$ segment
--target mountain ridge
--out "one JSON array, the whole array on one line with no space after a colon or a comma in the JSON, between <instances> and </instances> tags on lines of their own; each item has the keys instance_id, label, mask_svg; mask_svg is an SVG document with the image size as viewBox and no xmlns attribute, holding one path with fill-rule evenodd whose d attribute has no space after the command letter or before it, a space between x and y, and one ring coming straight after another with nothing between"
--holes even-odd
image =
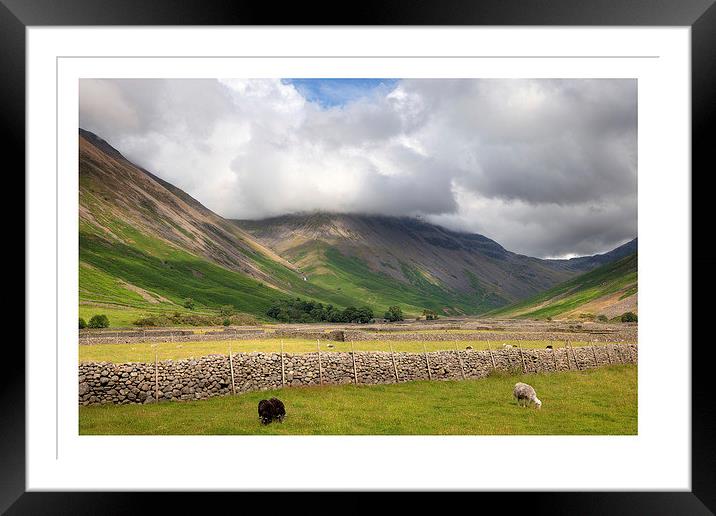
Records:
<instances>
[{"instance_id":1,"label":"mountain ridge","mask_svg":"<svg viewBox=\"0 0 716 516\"><path fill-rule=\"evenodd\" d=\"M242 311L263 316L271 302L279 297L298 296L344 307L353 304L368 304L380 313L389 305L400 304L408 314L416 315L428 308L448 315L479 314L533 295L570 278L608 257L565 260L543 260L510 252L495 241L478 234L456 232L415 218L315 213L303 216L287 215L259 221L239 221L222 218L182 190L133 163L98 135L79 129L80 210L80 302L90 306L129 306L143 310L180 310L185 297L192 297L203 310L229 304Z\"/></svg>"}]
</instances>

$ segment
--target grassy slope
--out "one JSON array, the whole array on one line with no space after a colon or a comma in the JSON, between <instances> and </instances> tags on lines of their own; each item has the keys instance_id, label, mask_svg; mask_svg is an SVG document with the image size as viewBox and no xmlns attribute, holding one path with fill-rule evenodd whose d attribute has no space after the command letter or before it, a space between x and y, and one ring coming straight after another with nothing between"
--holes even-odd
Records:
<instances>
[{"instance_id":1,"label":"grassy slope","mask_svg":"<svg viewBox=\"0 0 716 516\"><path fill-rule=\"evenodd\" d=\"M519 303L490 312L489 316L496 316L542 318L559 316L589 302L604 296L618 292L623 292L622 297L637 294L637 255L633 254L615 262L602 266L588 273L581 275L544 292Z\"/></svg>"},{"instance_id":2,"label":"grassy slope","mask_svg":"<svg viewBox=\"0 0 716 516\"><path fill-rule=\"evenodd\" d=\"M80 315L87 319L96 313L117 314L109 320L113 327L131 324L141 314L162 312L187 311L182 308L183 299L190 296L196 303L196 313L206 312L228 304L240 311L263 317L272 300L282 297L297 296L335 304L340 307L366 302L360 297L353 297L354 292L341 293L328 290L319 285L297 280L296 275L281 265L258 253L251 256L260 268L271 275L285 290L279 291L245 275L222 267L139 231L119 220L105 220L102 224L125 241L132 241L132 246L108 239L93 225L82 222L80 226ZM136 292L125 287L125 282L145 290L157 302L149 302Z\"/></svg>"},{"instance_id":3,"label":"grassy slope","mask_svg":"<svg viewBox=\"0 0 716 516\"><path fill-rule=\"evenodd\" d=\"M422 382L369 386L351 385L295 388L249 393L193 402L168 402L146 405L113 405L80 407L79 434L233 435L238 434L334 434L509 435L521 434L566 435L573 434L608 435L637 433L637 368L631 364L583 371L519 376L496 376L478 380ZM288 409L285 423L261 426L257 418L257 401L273 396L280 397ZM533 385L544 405L541 410L518 407L512 397L513 384L522 380Z\"/></svg>"},{"instance_id":4,"label":"grassy slope","mask_svg":"<svg viewBox=\"0 0 716 516\"><path fill-rule=\"evenodd\" d=\"M290 259L296 263L301 263L303 269L309 276L309 284L316 285L326 292L324 299L333 302L345 297L357 304L366 304L372 307L379 318L390 305L399 305L407 316L418 316L427 308L442 314L478 314L495 307L499 301L485 296L483 290L476 288L474 296L459 294L448 290L432 282L416 268L402 263L402 273L409 280L409 286L385 274L373 271L361 258L345 256L336 248L324 243L311 242L293 250Z\"/></svg>"}]
</instances>

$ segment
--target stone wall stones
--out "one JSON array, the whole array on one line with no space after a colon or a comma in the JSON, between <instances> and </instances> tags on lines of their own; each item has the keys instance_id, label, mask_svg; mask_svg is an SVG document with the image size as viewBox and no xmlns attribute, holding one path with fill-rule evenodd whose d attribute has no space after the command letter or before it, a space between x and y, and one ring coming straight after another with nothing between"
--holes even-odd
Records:
<instances>
[{"instance_id":1,"label":"stone wall stones","mask_svg":"<svg viewBox=\"0 0 716 516\"><path fill-rule=\"evenodd\" d=\"M389 352L355 352L355 357L349 352L321 352L321 375L319 369L318 353L284 354L285 386L306 386L319 385L322 376L323 384L344 384L355 383L355 375L359 384L380 384L432 379L437 380L459 380L463 378L472 379L486 377L494 369L507 372L536 373L586 369L618 363L638 363L638 347L633 344L605 344L605 345L550 349L525 349L515 348L479 351L467 350L438 351L425 353ZM231 367L228 355L212 355L192 360L170 360L153 363L79 363L79 403L83 405L109 403L122 404L205 399L211 397L251 391L282 388L281 353L237 353L233 355L234 388L231 383ZM353 362L354 358L356 371L354 376Z\"/></svg>"}]
</instances>

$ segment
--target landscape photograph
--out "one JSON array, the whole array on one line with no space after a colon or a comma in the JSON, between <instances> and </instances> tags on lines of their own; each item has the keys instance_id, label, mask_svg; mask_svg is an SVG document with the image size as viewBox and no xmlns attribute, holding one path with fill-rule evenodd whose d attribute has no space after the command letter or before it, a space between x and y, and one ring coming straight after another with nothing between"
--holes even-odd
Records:
<instances>
[{"instance_id":1,"label":"landscape photograph","mask_svg":"<svg viewBox=\"0 0 716 516\"><path fill-rule=\"evenodd\" d=\"M228 79L97 79L79 80L79 265L78 394L80 435L634 435L638 434L637 83L636 79L320 78Z\"/></svg>"}]
</instances>

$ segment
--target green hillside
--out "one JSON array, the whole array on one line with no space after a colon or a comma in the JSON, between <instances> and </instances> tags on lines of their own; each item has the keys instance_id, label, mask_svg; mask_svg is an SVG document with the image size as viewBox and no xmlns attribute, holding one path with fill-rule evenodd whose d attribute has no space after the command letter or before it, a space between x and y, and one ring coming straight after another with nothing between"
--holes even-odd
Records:
<instances>
[{"instance_id":1,"label":"green hillside","mask_svg":"<svg viewBox=\"0 0 716 516\"><path fill-rule=\"evenodd\" d=\"M336 248L322 242L310 242L295 250L298 256L304 253L312 255L312 260L299 260L311 283L329 292L329 296L344 296L350 299L358 299L372 307L381 314L391 305L399 304L409 317L419 315L426 307L442 314L478 314L505 303L498 297L486 296L477 284L472 294L453 291L434 281L417 267L401 262L400 269L404 277L408 279L407 284L381 272L374 271L359 257L346 255Z\"/></svg>"},{"instance_id":2,"label":"green hillside","mask_svg":"<svg viewBox=\"0 0 716 516\"><path fill-rule=\"evenodd\" d=\"M574 278L533 297L518 303L492 311L487 315L499 317L535 318L539 319L574 316L585 314L597 315L604 314L616 315L624 311L636 311L636 309L628 310L623 307L635 305L637 292L637 254L635 253L613 263L602 266L592 271Z\"/></svg>"},{"instance_id":3,"label":"green hillside","mask_svg":"<svg viewBox=\"0 0 716 516\"><path fill-rule=\"evenodd\" d=\"M266 310L277 298L298 296L333 304L340 308L360 303L360 299L304 281L302 275L286 262L236 227L207 209L187 195L132 164L91 133L83 132L80 138L79 284L80 317L89 320L93 315L101 313L109 316L111 326L131 326L140 316L168 314L216 315L220 307L230 305L237 311L265 319ZM191 298L195 305L192 310L184 309L185 298Z\"/></svg>"}]
</instances>

